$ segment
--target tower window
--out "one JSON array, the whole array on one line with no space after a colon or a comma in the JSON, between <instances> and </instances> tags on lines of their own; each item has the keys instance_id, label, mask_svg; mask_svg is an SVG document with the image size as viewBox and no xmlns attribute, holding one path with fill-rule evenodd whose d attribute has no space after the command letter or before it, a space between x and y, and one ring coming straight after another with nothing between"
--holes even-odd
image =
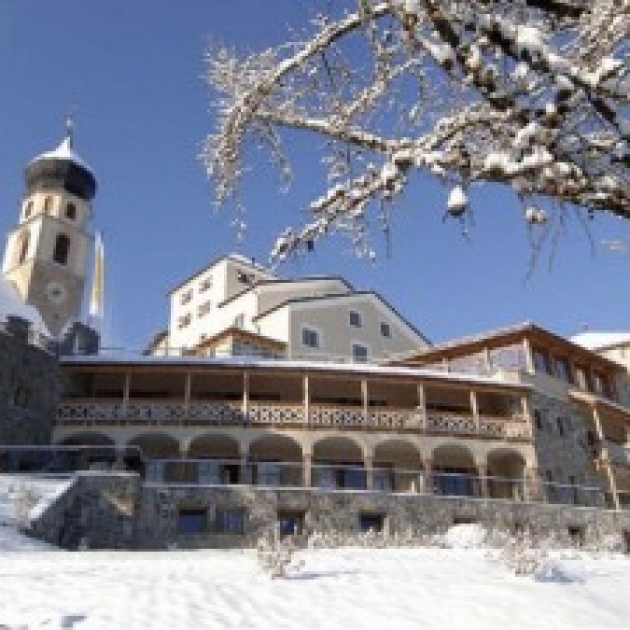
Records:
<instances>
[{"instance_id":1,"label":"tower window","mask_svg":"<svg viewBox=\"0 0 630 630\"><path fill-rule=\"evenodd\" d=\"M59 234L56 239L53 256L53 260L57 263L63 265L67 265L70 246L70 239L67 235L63 234Z\"/></svg>"},{"instance_id":2,"label":"tower window","mask_svg":"<svg viewBox=\"0 0 630 630\"><path fill-rule=\"evenodd\" d=\"M71 202L66 205L66 218L67 218L71 220L75 220L76 219L77 211L75 203L71 203Z\"/></svg>"},{"instance_id":3,"label":"tower window","mask_svg":"<svg viewBox=\"0 0 630 630\"><path fill-rule=\"evenodd\" d=\"M53 199L51 196L47 196L44 201L44 205L43 207L44 213L49 214L51 213L53 206Z\"/></svg>"},{"instance_id":4,"label":"tower window","mask_svg":"<svg viewBox=\"0 0 630 630\"><path fill-rule=\"evenodd\" d=\"M26 203L24 210L24 219L28 219L32 213L33 209L33 202L34 201L30 200Z\"/></svg>"},{"instance_id":5,"label":"tower window","mask_svg":"<svg viewBox=\"0 0 630 630\"><path fill-rule=\"evenodd\" d=\"M28 254L30 237L30 233L26 230L19 238L19 254L17 264L21 264L25 261Z\"/></svg>"},{"instance_id":6,"label":"tower window","mask_svg":"<svg viewBox=\"0 0 630 630\"><path fill-rule=\"evenodd\" d=\"M350 311L349 314L349 322L350 326L356 327L360 327L362 326L361 315L359 312L355 311Z\"/></svg>"}]
</instances>

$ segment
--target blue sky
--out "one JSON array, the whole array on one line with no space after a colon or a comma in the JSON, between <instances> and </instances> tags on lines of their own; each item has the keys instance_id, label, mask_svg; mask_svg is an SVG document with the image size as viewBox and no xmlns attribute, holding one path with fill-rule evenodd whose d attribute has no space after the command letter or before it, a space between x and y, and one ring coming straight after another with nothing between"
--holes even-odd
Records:
<instances>
[{"instance_id":1,"label":"blue sky","mask_svg":"<svg viewBox=\"0 0 630 630\"><path fill-rule=\"evenodd\" d=\"M22 170L30 159L60 143L67 113L76 108L76 151L93 166L99 182L94 225L104 233L106 252L106 343L139 351L153 334L168 324L168 290L216 257L236 250L265 262L277 233L286 226L300 224L309 201L324 192L325 176L304 158L318 140L307 136L292 149L296 159L296 181L288 195L278 192L277 179L265 162L254 159L244 192L249 228L244 244L238 247L230 213L214 211L211 186L197 157L205 135L213 129L209 90L202 80L203 57L209 41L221 41L246 51L281 43L291 29L307 26L312 4L324 9L331 0L312 2L289 0L155 0L149 1L109 0L5 0L0 3L0 231L5 234L16 222L22 187ZM630 225L604 216L588 224L595 251L579 221L570 217L554 251L547 248L527 281L531 246L513 194L496 187L478 187L472 194L475 222L466 241L457 222L442 220L447 191L428 178L416 178L394 219L391 256L375 232L378 255L376 264L354 258L346 241L336 238L318 246L315 252L279 269L283 275L342 274L358 288L378 291L431 339L440 341L530 319L560 334L571 335L587 323L591 329L621 330L629 327L630 293L627 289L630 255L613 254L599 244L602 240L621 239L630 242Z\"/></svg>"}]
</instances>

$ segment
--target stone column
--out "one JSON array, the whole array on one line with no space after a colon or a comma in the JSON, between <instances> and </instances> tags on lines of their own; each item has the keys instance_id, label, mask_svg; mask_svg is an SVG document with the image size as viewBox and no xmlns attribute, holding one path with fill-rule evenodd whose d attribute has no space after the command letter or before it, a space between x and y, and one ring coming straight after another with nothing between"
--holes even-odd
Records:
<instances>
[{"instance_id":1,"label":"stone column","mask_svg":"<svg viewBox=\"0 0 630 630\"><path fill-rule=\"evenodd\" d=\"M529 502L534 501L544 501L546 497L541 487L539 474L537 469L529 467L524 469L523 473L524 485L524 500Z\"/></svg>"},{"instance_id":2,"label":"stone column","mask_svg":"<svg viewBox=\"0 0 630 630\"><path fill-rule=\"evenodd\" d=\"M312 453L308 452L303 452L303 487L312 487L312 464L313 458Z\"/></svg>"},{"instance_id":3,"label":"stone column","mask_svg":"<svg viewBox=\"0 0 630 630\"><path fill-rule=\"evenodd\" d=\"M374 477L373 458L373 454L364 454L364 464L366 476L366 489L370 491L374 490Z\"/></svg>"},{"instance_id":4,"label":"stone column","mask_svg":"<svg viewBox=\"0 0 630 630\"><path fill-rule=\"evenodd\" d=\"M252 484L253 480L250 478L250 474L248 458L249 445L241 443L239 445L239 484Z\"/></svg>"},{"instance_id":5,"label":"stone column","mask_svg":"<svg viewBox=\"0 0 630 630\"><path fill-rule=\"evenodd\" d=\"M426 494L433 494L433 481L432 474L433 476L432 459L428 458L422 460L423 468L423 474L422 485L420 491Z\"/></svg>"},{"instance_id":6,"label":"stone column","mask_svg":"<svg viewBox=\"0 0 630 630\"><path fill-rule=\"evenodd\" d=\"M487 465L484 461L483 463L477 463L477 469L480 485L481 497L485 498L489 498L488 475L488 469Z\"/></svg>"}]
</instances>

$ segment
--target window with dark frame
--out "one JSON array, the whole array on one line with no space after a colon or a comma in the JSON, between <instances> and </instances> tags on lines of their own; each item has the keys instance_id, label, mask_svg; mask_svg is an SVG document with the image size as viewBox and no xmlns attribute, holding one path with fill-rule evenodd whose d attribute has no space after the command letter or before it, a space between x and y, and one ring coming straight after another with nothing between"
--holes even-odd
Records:
<instances>
[{"instance_id":1,"label":"window with dark frame","mask_svg":"<svg viewBox=\"0 0 630 630\"><path fill-rule=\"evenodd\" d=\"M310 328L304 327L302 330L302 345L313 348L317 348L320 346L319 335L318 331Z\"/></svg>"},{"instance_id":2,"label":"window with dark frame","mask_svg":"<svg viewBox=\"0 0 630 630\"><path fill-rule=\"evenodd\" d=\"M357 362L366 362L368 359L368 349L366 346L359 344L352 344L352 352L353 360Z\"/></svg>"},{"instance_id":3,"label":"window with dark frame","mask_svg":"<svg viewBox=\"0 0 630 630\"><path fill-rule=\"evenodd\" d=\"M183 534L197 534L206 532L208 527L207 510L204 508L180 508L178 512L177 527L177 532Z\"/></svg>"},{"instance_id":4,"label":"window with dark frame","mask_svg":"<svg viewBox=\"0 0 630 630\"><path fill-rule=\"evenodd\" d=\"M391 330L389 324L384 322L381 322L380 327L381 336L385 338L391 338Z\"/></svg>"},{"instance_id":5,"label":"window with dark frame","mask_svg":"<svg viewBox=\"0 0 630 630\"><path fill-rule=\"evenodd\" d=\"M65 234L59 234L56 239L54 248L53 257L53 261L58 264L66 265L68 261L70 246L70 238Z\"/></svg>"},{"instance_id":6,"label":"window with dark frame","mask_svg":"<svg viewBox=\"0 0 630 630\"><path fill-rule=\"evenodd\" d=\"M359 312L355 311L349 311L349 325L353 327L359 328L362 326L361 315Z\"/></svg>"},{"instance_id":7,"label":"window with dark frame","mask_svg":"<svg viewBox=\"0 0 630 630\"><path fill-rule=\"evenodd\" d=\"M67 218L71 220L75 220L77 215L77 211L76 206L74 203L70 202L68 204L67 202L65 213Z\"/></svg>"},{"instance_id":8,"label":"window with dark frame","mask_svg":"<svg viewBox=\"0 0 630 630\"><path fill-rule=\"evenodd\" d=\"M383 513L361 512L359 515L359 530L364 533L371 532L379 532L383 531L385 520L385 516Z\"/></svg>"},{"instance_id":9,"label":"window with dark frame","mask_svg":"<svg viewBox=\"0 0 630 630\"><path fill-rule=\"evenodd\" d=\"M215 529L217 533L242 535L245 534L246 510L243 508L230 508L216 510Z\"/></svg>"}]
</instances>

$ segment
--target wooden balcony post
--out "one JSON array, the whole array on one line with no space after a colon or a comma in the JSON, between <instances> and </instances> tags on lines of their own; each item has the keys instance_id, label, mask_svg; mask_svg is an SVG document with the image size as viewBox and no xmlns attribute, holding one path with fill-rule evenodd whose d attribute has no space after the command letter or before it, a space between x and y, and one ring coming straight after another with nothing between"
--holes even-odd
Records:
<instances>
[{"instance_id":1,"label":"wooden balcony post","mask_svg":"<svg viewBox=\"0 0 630 630\"><path fill-rule=\"evenodd\" d=\"M480 433L481 428L478 403L476 392L474 390L470 390L470 398L471 406L476 433Z\"/></svg>"},{"instance_id":2,"label":"wooden balcony post","mask_svg":"<svg viewBox=\"0 0 630 630\"><path fill-rule=\"evenodd\" d=\"M307 426L310 425L310 394L309 379L308 375L304 375L303 378L303 421Z\"/></svg>"},{"instance_id":3,"label":"wooden balcony post","mask_svg":"<svg viewBox=\"0 0 630 630\"><path fill-rule=\"evenodd\" d=\"M363 411L363 418L364 426L369 426L369 396L368 383L366 379L361 379L361 391Z\"/></svg>"},{"instance_id":4,"label":"wooden balcony post","mask_svg":"<svg viewBox=\"0 0 630 630\"><path fill-rule=\"evenodd\" d=\"M595 405L593 407L593 418L597 434L600 444L600 459L606 474L611 494L613 499L614 509L618 511L621 509L615 477L612 468L604 434L599 413Z\"/></svg>"},{"instance_id":5,"label":"wooden balcony post","mask_svg":"<svg viewBox=\"0 0 630 630\"><path fill-rule=\"evenodd\" d=\"M533 374L535 373L535 366L533 360L533 355L531 345L528 339L524 337L523 342L523 348L525 356L526 368L528 373Z\"/></svg>"},{"instance_id":6,"label":"wooden balcony post","mask_svg":"<svg viewBox=\"0 0 630 630\"><path fill-rule=\"evenodd\" d=\"M245 371L243 373L243 385L242 408L242 414L244 422L248 422L249 406L249 389L250 383L249 372Z\"/></svg>"},{"instance_id":7,"label":"wooden balcony post","mask_svg":"<svg viewBox=\"0 0 630 630\"><path fill-rule=\"evenodd\" d=\"M420 415L420 426L423 432L427 430L427 423L426 402L424 384L418 384L417 389L418 404L417 409Z\"/></svg>"},{"instance_id":8,"label":"wooden balcony post","mask_svg":"<svg viewBox=\"0 0 630 630\"><path fill-rule=\"evenodd\" d=\"M185 375L184 401L184 414L187 415L190 407L191 396L192 384L192 377L190 372L187 372Z\"/></svg>"},{"instance_id":9,"label":"wooden balcony post","mask_svg":"<svg viewBox=\"0 0 630 630\"><path fill-rule=\"evenodd\" d=\"M127 371L125 374L124 387L123 391L122 412L124 417L126 416L129 404L131 384L131 371Z\"/></svg>"}]
</instances>

